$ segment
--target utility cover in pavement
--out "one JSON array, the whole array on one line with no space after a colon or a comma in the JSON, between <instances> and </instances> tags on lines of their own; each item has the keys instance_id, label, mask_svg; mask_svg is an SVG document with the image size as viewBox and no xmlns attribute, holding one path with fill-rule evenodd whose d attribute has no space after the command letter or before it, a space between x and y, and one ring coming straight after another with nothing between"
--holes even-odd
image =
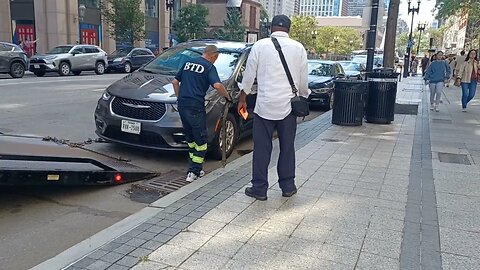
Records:
<instances>
[{"instance_id":1,"label":"utility cover in pavement","mask_svg":"<svg viewBox=\"0 0 480 270\"><path fill-rule=\"evenodd\" d=\"M139 183L133 184L130 193L130 198L135 201L146 203L151 203L162 197L163 197L175 191L188 184L189 183L185 181L186 177L186 173L173 170L152 179Z\"/></svg>"},{"instance_id":2,"label":"utility cover in pavement","mask_svg":"<svg viewBox=\"0 0 480 270\"><path fill-rule=\"evenodd\" d=\"M395 114L413 115L417 115L418 109L418 104L397 104L399 103L395 104Z\"/></svg>"},{"instance_id":3,"label":"utility cover in pavement","mask_svg":"<svg viewBox=\"0 0 480 270\"><path fill-rule=\"evenodd\" d=\"M463 154L459 154L445 153L439 152L438 155L440 162L447 163L460 164L467 165L471 165L471 163L467 155Z\"/></svg>"}]
</instances>

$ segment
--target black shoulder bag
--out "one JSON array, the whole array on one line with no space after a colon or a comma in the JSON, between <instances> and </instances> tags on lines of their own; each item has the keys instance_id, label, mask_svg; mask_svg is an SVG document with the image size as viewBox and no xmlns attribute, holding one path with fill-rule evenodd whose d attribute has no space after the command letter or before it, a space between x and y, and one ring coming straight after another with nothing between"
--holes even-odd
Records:
<instances>
[{"instance_id":1,"label":"black shoulder bag","mask_svg":"<svg viewBox=\"0 0 480 270\"><path fill-rule=\"evenodd\" d=\"M275 47L278 52L283 66L290 84L293 92L295 96L291 100L292 114L298 117L304 117L309 115L309 106L308 102L306 98L298 95L298 91L295 85L283 53L280 45L278 41L275 37L271 37L273 43Z\"/></svg>"}]
</instances>

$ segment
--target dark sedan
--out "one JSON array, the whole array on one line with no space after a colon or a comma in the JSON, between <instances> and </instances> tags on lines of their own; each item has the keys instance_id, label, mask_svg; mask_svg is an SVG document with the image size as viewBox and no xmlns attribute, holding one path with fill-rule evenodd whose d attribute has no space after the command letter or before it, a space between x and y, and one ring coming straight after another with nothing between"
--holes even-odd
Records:
<instances>
[{"instance_id":1,"label":"dark sedan","mask_svg":"<svg viewBox=\"0 0 480 270\"><path fill-rule=\"evenodd\" d=\"M149 49L143 48L125 48L114 51L112 54L108 55L108 66L107 71L118 71L128 73L138 69L156 57Z\"/></svg>"},{"instance_id":2,"label":"dark sedan","mask_svg":"<svg viewBox=\"0 0 480 270\"><path fill-rule=\"evenodd\" d=\"M240 89L238 84L242 77L250 46L244 43L218 41L210 40L197 40L180 44L165 51L144 67L109 86L99 100L94 115L97 135L109 141L135 147L157 150L175 150L184 151L188 150L181 122L177 108L176 97L171 83L175 75L185 61L201 56L204 47L210 44L216 45L220 52L218 59L215 63L220 78L234 100L233 104L229 104L227 119L224 127L221 120L226 101L212 87L207 93L205 105L207 113L207 121L208 137L210 154L215 158L221 158L222 140L221 132L222 128L226 128L227 155L231 154L236 143L240 138L251 133L252 123L251 116L246 120L240 117L236 111Z\"/></svg>"},{"instance_id":3,"label":"dark sedan","mask_svg":"<svg viewBox=\"0 0 480 270\"><path fill-rule=\"evenodd\" d=\"M0 73L8 73L11 77L16 78L21 78L24 76L27 65L28 60L26 53L18 46L14 44L4 42L0 42Z\"/></svg>"},{"instance_id":4,"label":"dark sedan","mask_svg":"<svg viewBox=\"0 0 480 270\"><path fill-rule=\"evenodd\" d=\"M311 105L317 106L321 106L322 110L331 110L333 103L333 89L335 80L341 78L345 78L345 72L340 64L332 61L316 60L308 60L308 67L309 89L312 91L308 99Z\"/></svg>"},{"instance_id":5,"label":"dark sedan","mask_svg":"<svg viewBox=\"0 0 480 270\"><path fill-rule=\"evenodd\" d=\"M356 79L361 80L365 77L364 76L366 70L366 66L364 64L351 61L340 61L339 64L341 65L345 72L345 77L348 79Z\"/></svg>"}]
</instances>

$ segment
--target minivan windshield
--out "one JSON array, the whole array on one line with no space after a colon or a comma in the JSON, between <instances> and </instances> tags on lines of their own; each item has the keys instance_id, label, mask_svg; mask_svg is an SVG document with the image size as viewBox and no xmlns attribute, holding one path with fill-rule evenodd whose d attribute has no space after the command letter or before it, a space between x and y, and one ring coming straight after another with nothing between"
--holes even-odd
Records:
<instances>
[{"instance_id":1,"label":"minivan windshield","mask_svg":"<svg viewBox=\"0 0 480 270\"><path fill-rule=\"evenodd\" d=\"M58 46L54 48L50 51L46 53L48 54L62 54L67 53L74 47L72 46Z\"/></svg>"},{"instance_id":2,"label":"minivan windshield","mask_svg":"<svg viewBox=\"0 0 480 270\"><path fill-rule=\"evenodd\" d=\"M142 70L148 72L166 75L176 75L178 71L183 65L187 61L198 57L202 57L203 48L191 48L179 47L177 48L173 48L166 51L161 54L154 60L144 67ZM240 53L234 52L221 51L218 58L214 64L217 70L220 79L223 81L230 77L237 63Z\"/></svg>"},{"instance_id":3,"label":"minivan windshield","mask_svg":"<svg viewBox=\"0 0 480 270\"><path fill-rule=\"evenodd\" d=\"M331 76L332 72L332 67L330 64L315 62L309 62L308 65L308 73L309 75L324 76Z\"/></svg>"},{"instance_id":4,"label":"minivan windshield","mask_svg":"<svg viewBox=\"0 0 480 270\"><path fill-rule=\"evenodd\" d=\"M115 57L124 57L128 55L133 48L122 48L124 49L119 49L115 51L111 54L108 56Z\"/></svg>"}]
</instances>

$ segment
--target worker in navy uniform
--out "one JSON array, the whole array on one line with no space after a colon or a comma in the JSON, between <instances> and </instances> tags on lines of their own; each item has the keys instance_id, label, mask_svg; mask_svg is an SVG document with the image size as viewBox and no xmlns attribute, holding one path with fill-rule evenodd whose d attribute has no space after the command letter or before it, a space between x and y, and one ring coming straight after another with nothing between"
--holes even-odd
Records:
<instances>
[{"instance_id":1,"label":"worker in navy uniform","mask_svg":"<svg viewBox=\"0 0 480 270\"><path fill-rule=\"evenodd\" d=\"M189 149L189 156L190 158L186 181L191 182L204 175L203 168L203 164L207 149L207 135L205 101L205 96L208 89L212 86L223 96L229 101L231 101L230 96L221 82L215 66L213 65L219 56L219 52L217 47L213 45L207 45L204 50L202 57L192 58L185 62L179 71L172 83L177 97L178 109L183 126L186 139Z\"/></svg>"}]
</instances>

